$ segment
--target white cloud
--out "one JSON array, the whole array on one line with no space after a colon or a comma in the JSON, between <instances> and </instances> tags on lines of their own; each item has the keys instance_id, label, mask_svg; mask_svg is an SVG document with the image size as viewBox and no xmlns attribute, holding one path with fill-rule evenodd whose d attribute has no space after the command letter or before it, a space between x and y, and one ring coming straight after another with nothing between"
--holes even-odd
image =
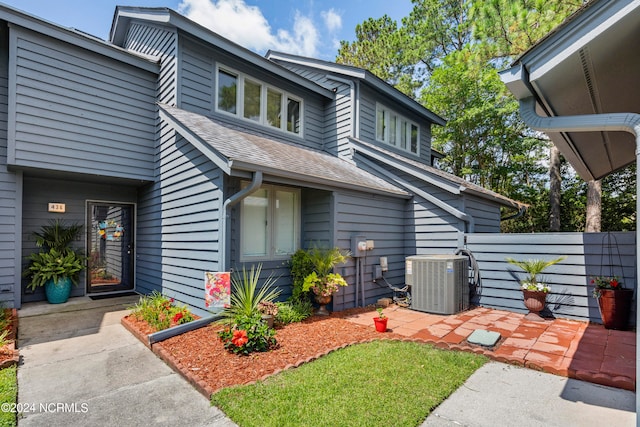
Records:
<instances>
[{"instance_id":1,"label":"white cloud","mask_svg":"<svg viewBox=\"0 0 640 427\"><path fill-rule=\"evenodd\" d=\"M341 30L342 26L342 19L341 15L336 12L333 8L332 8L327 11L321 11L321 15L324 21L325 26L329 32L335 32Z\"/></svg>"},{"instance_id":2,"label":"white cloud","mask_svg":"<svg viewBox=\"0 0 640 427\"><path fill-rule=\"evenodd\" d=\"M316 56L319 38L316 27L311 19L296 11L292 31L279 28L275 33L260 9L256 6L249 6L242 0L182 0L178 7L178 11L190 19L235 42L246 48L262 53L269 49L307 56Z\"/></svg>"}]
</instances>

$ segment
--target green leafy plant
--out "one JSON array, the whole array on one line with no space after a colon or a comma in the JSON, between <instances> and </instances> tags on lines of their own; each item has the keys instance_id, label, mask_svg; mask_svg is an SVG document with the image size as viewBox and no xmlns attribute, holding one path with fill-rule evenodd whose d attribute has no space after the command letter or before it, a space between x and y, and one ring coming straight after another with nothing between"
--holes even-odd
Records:
<instances>
[{"instance_id":1,"label":"green leafy plant","mask_svg":"<svg viewBox=\"0 0 640 427\"><path fill-rule=\"evenodd\" d=\"M230 306L224 309L221 314L223 318L221 321L226 328L218 333L220 339L223 343L225 348L233 353L246 355L256 351L267 351L276 346L275 331L268 327L267 323L262 319L262 310L277 311L277 307L273 302L280 294L280 290L274 287L276 280L271 274L260 287L258 286L262 265L252 266L249 272L243 267L242 272L232 274L231 283L232 288Z\"/></svg>"},{"instance_id":2,"label":"green leafy plant","mask_svg":"<svg viewBox=\"0 0 640 427\"><path fill-rule=\"evenodd\" d=\"M303 291L304 282L305 278L315 270L309 254L305 249L298 249L291 257L288 263L290 271L290 275L292 283L292 290L291 301L308 300L308 291Z\"/></svg>"},{"instance_id":3,"label":"green leafy plant","mask_svg":"<svg viewBox=\"0 0 640 427\"><path fill-rule=\"evenodd\" d=\"M281 290L274 287L277 279L271 274L259 288L258 285L262 267L261 263L257 266L252 266L249 272L243 267L242 272L234 272L231 278L231 283L232 289L230 301L230 307L224 309L221 314L227 324L233 324L241 316L251 317L256 314L260 314L259 305L262 302L273 302L280 294Z\"/></svg>"},{"instance_id":4,"label":"green leafy plant","mask_svg":"<svg viewBox=\"0 0 640 427\"><path fill-rule=\"evenodd\" d=\"M261 314L248 315L241 314L236 317L234 325L226 328L218 333L220 339L227 350L236 354L247 355L253 352L262 352L267 351L276 347L277 343L275 336L275 330L271 329L262 319Z\"/></svg>"},{"instance_id":5,"label":"green leafy plant","mask_svg":"<svg viewBox=\"0 0 640 427\"><path fill-rule=\"evenodd\" d=\"M566 256L551 260L533 259L521 261L522 260L516 260L512 258L506 258L506 261L517 266L527 273L528 273L528 277L520 282L523 290L536 291L541 291L546 293L550 292L550 285L538 281L538 275L542 273L547 268L566 259Z\"/></svg>"},{"instance_id":6,"label":"green leafy plant","mask_svg":"<svg viewBox=\"0 0 640 427\"><path fill-rule=\"evenodd\" d=\"M340 274L332 272L335 266L346 262L350 256L349 252L336 247L330 248L320 248L314 247L308 251L309 260L313 267L313 271L304 278L302 291L306 292L310 290L316 295L321 296L329 296L336 292L342 286L347 286L347 283Z\"/></svg>"},{"instance_id":7,"label":"green leafy plant","mask_svg":"<svg viewBox=\"0 0 640 427\"><path fill-rule=\"evenodd\" d=\"M69 277L73 283L77 285L77 276L79 272L85 269L85 257L73 251L69 251L65 254L52 247L48 252L37 252L31 254L29 264L23 273L23 277L28 277L30 281L27 287L33 289L40 286L44 286L47 281L52 280L57 283L60 278Z\"/></svg>"},{"instance_id":8,"label":"green leafy plant","mask_svg":"<svg viewBox=\"0 0 640 427\"><path fill-rule=\"evenodd\" d=\"M275 319L279 324L285 325L290 323L299 322L311 316L313 309L313 304L307 299L302 300L293 300L286 302L279 302L275 304L278 306L278 313Z\"/></svg>"},{"instance_id":9,"label":"green leafy plant","mask_svg":"<svg viewBox=\"0 0 640 427\"><path fill-rule=\"evenodd\" d=\"M383 312L383 308L379 307L375 310L378 312L378 318L380 319L382 319L386 318L386 317Z\"/></svg>"},{"instance_id":10,"label":"green leafy plant","mask_svg":"<svg viewBox=\"0 0 640 427\"><path fill-rule=\"evenodd\" d=\"M624 289L623 284L617 276L596 276L591 279L591 284L595 285L595 287L592 294L594 298L599 298L601 295L601 290L619 290Z\"/></svg>"},{"instance_id":11,"label":"green leafy plant","mask_svg":"<svg viewBox=\"0 0 640 427\"><path fill-rule=\"evenodd\" d=\"M150 295L142 296L137 304L130 308L132 316L138 319L146 322L153 328L158 331L194 320L193 315L186 306L178 306L174 305L174 299L166 296L157 291L153 291Z\"/></svg>"},{"instance_id":12,"label":"green leafy plant","mask_svg":"<svg viewBox=\"0 0 640 427\"><path fill-rule=\"evenodd\" d=\"M78 239L83 228L82 224L74 223L67 226L64 221L57 220L50 220L48 225L42 226L40 232L34 232L33 234L36 239L36 245L47 251L54 249L62 253L68 253L71 249L72 242Z\"/></svg>"}]
</instances>

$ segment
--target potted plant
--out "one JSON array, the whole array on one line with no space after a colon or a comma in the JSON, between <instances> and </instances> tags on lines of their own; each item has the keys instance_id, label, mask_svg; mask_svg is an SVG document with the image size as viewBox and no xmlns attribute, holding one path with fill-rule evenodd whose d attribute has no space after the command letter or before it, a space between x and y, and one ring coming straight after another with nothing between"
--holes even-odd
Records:
<instances>
[{"instance_id":1,"label":"potted plant","mask_svg":"<svg viewBox=\"0 0 640 427\"><path fill-rule=\"evenodd\" d=\"M71 290L71 283L77 285L78 274L86 268L85 264L86 258L77 251L71 248L71 243L78 238L83 227L77 223L67 226L61 221L55 220L42 227L40 232L34 232L37 246L43 248L38 252L31 254L29 263L22 275L30 280L27 287L33 290L43 285L48 302L54 304L63 303L68 300Z\"/></svg>"},{"instance_id":2,"label":"potted plant","mask_svg":"<svg viewBox=\"0 0 640 427\"><path fill-rule=\"evenodd\" d=\"M622 283L617 276L597 276L592 278L591 282L594 286L593 295L598 301L598 305L603 324L605 328L610 329L625 330L627 326L633 294L633 289L625 289Z\"/></svg>"},{"instance_id":3,"label":"potted plant","mask_svg":"<svg viewBox=\"0 0 640 427\"><path fill-rule=\"evenodd\" d=\"M258 303L258 310L260 311L263 321L265 321L270 328L274 328L274 320L278 313L279 309L275 303L271 301L262 301Z\"/></svg>"},{"instance_id":4,"label":"potted plant","mask_svg":"<svg viewBox=\"0 0 640 427\"><path fill-rule=\"evenodd\" d=\"M530 311L526 319L540 321L544 319L538 314L545 308L547 294L551 291L550 286L546 283L539 281L538 276L548 267L564 260L567 257L560 257L556 259L547 261L539 259L534 259L522 261L511 258L506 259L509 263L519 267L529 275L526 278L520 281L525 307Z\"/></svg>"},{"instance_id":5,"label":"potted plant","mask_svg":"<svg viewBox=\"0 0 640 427\"><path fill-rule=\"evenodd\" d=\"M376 330L376 331L381 332L386 332L387 328L387 325L388 317L385 316L383 312L383 308L377 308L378 316L373 318Z\"/></svg>"},{"instance_id":6,"label":"potted plant","mask_svg":"<svg viewBox=\"0 0 640 427\"><path fill-rule=\"evenodd\" d=\"M344 252L339 248L322 249L317 247L309 250L309 260L313 267L313 272L305 277L303 285L303 292L312 291L316 301L320 306L316 313L319 315L328 315L329 313L325 306L330 303L333 295L341 287L349 285L340 274L332 272L335 266L346 262L350 255L348 251Z\"/></svg>"}]
</instances>

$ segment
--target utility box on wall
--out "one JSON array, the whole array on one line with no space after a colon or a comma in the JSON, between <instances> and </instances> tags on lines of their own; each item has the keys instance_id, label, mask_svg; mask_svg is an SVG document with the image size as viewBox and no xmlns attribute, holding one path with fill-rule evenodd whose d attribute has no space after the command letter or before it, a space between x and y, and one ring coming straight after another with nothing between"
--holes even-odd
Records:
<instances>
[{"instance_id":1,"label":"utility box on wall","mask_svg":"<svg viewBox=\"0 0 640 427\"><path fill-rule=\"evenodd\" d=\"M464 256L450 255L417 255L406 258L406 284L411 285L411 309L438 314L454 314L469 308L468 263L468 258Z\"/></svg>"}]
</instances>

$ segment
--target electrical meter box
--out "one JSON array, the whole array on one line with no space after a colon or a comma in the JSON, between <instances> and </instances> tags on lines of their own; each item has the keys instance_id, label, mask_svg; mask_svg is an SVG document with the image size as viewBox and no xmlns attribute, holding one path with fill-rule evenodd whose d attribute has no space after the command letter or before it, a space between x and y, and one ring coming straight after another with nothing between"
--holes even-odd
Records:
<instances>
[{"instance_id":1,"label":"electrical meter box","mask_svg":"<svg viewBox=\"0 0 640 427\"><path fill-rule=\"evenodd\" d=\"M364 257L366 255L367 247L367 240L365 236L360 235L356 235L351 237L351 253L354 258Z\"/></svg>"}]
</instances>

